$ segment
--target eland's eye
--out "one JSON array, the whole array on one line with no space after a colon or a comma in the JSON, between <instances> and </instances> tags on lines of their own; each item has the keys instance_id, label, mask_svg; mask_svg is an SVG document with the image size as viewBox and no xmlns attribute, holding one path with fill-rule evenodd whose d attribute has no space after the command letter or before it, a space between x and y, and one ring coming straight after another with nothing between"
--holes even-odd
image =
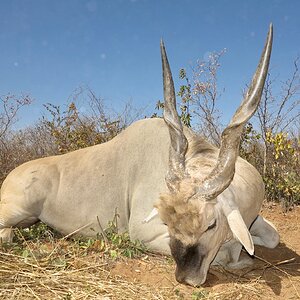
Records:
<instances>
[{"instance_id":1,"label":"eland's eye","mask_svg":"<svg viewBox=\"0 0 300 300\"><path fill-rule=\"evenodd\" d=\"M206 231L210 230L216 227L216 220L213 220L215 221L211 223L208 227Z\"/></svg>"}]
</instances>

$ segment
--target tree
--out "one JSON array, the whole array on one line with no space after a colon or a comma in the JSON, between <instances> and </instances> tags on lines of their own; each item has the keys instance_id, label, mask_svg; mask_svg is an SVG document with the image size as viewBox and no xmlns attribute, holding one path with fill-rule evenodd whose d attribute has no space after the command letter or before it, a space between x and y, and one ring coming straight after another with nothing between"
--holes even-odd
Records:
<instances>
[{"instance_id":1,"label":"tree","mask_svg":"<svg viewBox=\"0 0 300 300\"><path fill-rule=\"evenodd\" d=\"M185 80L185 84L182 85L178 94L181 98L181 107L183 121L187 120L189 122L183 122L190 124L191 118L199 131L217 146L220 146L220 139L223 126L221 123L221 113L218 109L218 101L222 93L218 89L218 85L217 74L220 67L220 60L225 51L225 49L219 52L213 52L209 55L207 60L202 61L198 61L196 65L192 69L192 80L190 80L185 69L181 69L179 76L182 80Z\"/></svg>"},{"instance_id":2,"label":"tree","mask_svg":"<svg viewBox=\"0 0 300 300\"><path fill-rule=\"evenodd\" d=\"M299 109L300 101L300 80L298 64L300 58L296 58L293 63L293 69L290 77L278 84L278 78L274 79L270 73L267 78L260 105L256 114L258 121L247 124L242 135L240 154L257 168L261 173L265 182L268 199L281 201L286 209L300 201L300 128L300 113ZM211 141L218 146L223 126L220 121L221 114L217 107L220 94L217 83L217 73L220 67L220 59L224 51L210 55L207 61L199 61L192 69L192 80L190 80L185 69L180 70L179 77L185 81L178 93L181 99L181 118L185 124L192 125Z\"/></svg>"},{"instance_id":3,"label":"tree","mask_svg":"<svg viewBox=\"0 0 300 300\"><path fill-rule=\"evenodd\" d=\"M12 125L16 123L18 113L21 108L30 104L31 100L29 96L17 97L11 94L1 97L0 108L0 163L1 167L0 172L0 184L12 169L25 162L34 159L51 155L62 154L73 150L105 142L112 138L137 118L141 116L141 112L134 109L128 102L122 111L114 112L104 107L104 100L97 96L90 88L81 88L76 90L68 104L60 106L49 103L45 105L47 113L34 124L24 129L17 130L13 130ZM77 108L82 104L85 109Z\"/></svg>"},{"instance_id":4,"label":"tree","mask_svg":"<svg viewBox=\"0 0 300 300\"><path fill-rule=\"evenodd\" d=\"M296 130L299 125L300 109L299 111L300 99L300 80L298 62L299 64L299 56L293 61L294 68L291 77L281 83L279 91L276 95L274 86L277 86L277 80L271 78L273 77L269 74L266 81L262 98L257 112L260 128L261 135L264 147L264 153L263 174L267 173L268 163L268 159L272 146L268 137L269 136L284 132L288 132L291 133Z\"/></svg>"},{"instance_id":5,"label":"tree","mask_svg":"<svg viewBox=\"0 0 300 300\"><path fill-rule=\"evenodd\" d=\"M13 147L17 141L15 135L13 134L12 127L17 121L18 113L22 107L30 105L32 101L28 95L22 96L17 96L12 94L8 94L0 97L0 163L1 167L0 180L0 184L11 169L15 166L16 162L21 159L21 152L18 152L16 147Z\"/></svg>"},{"instance_id":6,"label":"tree","mask_svg":"<svg viewBox=\"0 0 300 300\"><path fill-rule=\"evenodd\" d=\"M32 103L32 99L27 95L18 97L16 95L10 94L6 94L8 95L0 96L0 139L6 135L11 128L11 127L17 120L17 115L19 111L22 107L26 106Z\"/></svg>"}]
</instances>

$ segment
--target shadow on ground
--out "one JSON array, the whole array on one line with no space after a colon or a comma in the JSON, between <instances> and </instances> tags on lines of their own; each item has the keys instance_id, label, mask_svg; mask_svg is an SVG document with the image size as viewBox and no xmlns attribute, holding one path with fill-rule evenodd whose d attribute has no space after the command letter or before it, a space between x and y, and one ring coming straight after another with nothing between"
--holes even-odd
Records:
<instances>
[{"instance_id":1,"label":"shadow on ground","mask_svg":"<svg viewBox=\"0 0 300 300\"><path fill-rule=\"evenodd\" d=\"M286 279L290 280L292 285L293 278L300 280L300 257L296 252L289 248L284 243L280 243L275 249L269 249L264 247L256 246L255 255L252 266L242 270L232 270L219 267L211 267L206 283L204 287L212 287L220 283L249 282L252 280L260 280L270 287L275 295L280 295L282 288L282 281ZM246 253L242 253L242 255L247 255Z\"/></svg>"}]
</instances>

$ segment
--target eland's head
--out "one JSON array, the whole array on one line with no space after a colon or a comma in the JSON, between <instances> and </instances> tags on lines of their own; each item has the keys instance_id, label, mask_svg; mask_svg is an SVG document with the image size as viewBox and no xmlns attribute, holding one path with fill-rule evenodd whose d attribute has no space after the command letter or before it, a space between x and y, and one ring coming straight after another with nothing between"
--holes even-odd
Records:
<instances>
[{"instance_id":1,"label":"eland's head","mask_svg":"<svg viewBox=\"0 0 300 300\"><path fill-rule=\"evenodd\" d=\"M221 147L215 164L211 166L208 159L204 165L200 157L197 157L196 141L187 141L181 122L176 110L176 101L173 81L164 45L161 43L165 103L164 114L164 119L168 127L171 141L169 161L169 170L166 176L166 181L168 188L168 193L162 194L156 205L160 218L168 227L171 251L176 263L176 277L179 282L183 282L193 285L199 285L205 282L209 266L223 243L234 236L245 248L251 256L254 252L253 241L239 210L238 206L231 197L228 187L232 182L235 172L235 166L238 155L241 134L245 124L255 112L259 104L268 70L272 44L272 25L271 25L263 52L258 66L248 91L229 124L222 134ZM203 169L210 170L205 173Z\"/></svg>"}]
</instances>

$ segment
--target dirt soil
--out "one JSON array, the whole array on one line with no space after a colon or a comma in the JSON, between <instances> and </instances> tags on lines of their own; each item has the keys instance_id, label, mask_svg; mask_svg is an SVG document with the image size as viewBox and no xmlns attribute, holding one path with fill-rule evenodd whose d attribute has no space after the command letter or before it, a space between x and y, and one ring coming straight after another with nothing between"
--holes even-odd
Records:
<instances>
[{"instance_id":1,"label":"dirt soil","mask_svg":"<svg viewBox=\"0 0 300 300\"><path fill-rule=\"evenodd\" d=\"M250 268L241 270L228 270L218 267L211 267L208 276L207 281L203 287L199 288L195 288L176 283L174 275L175 265L171 259L159 257L146 256L138 260L134 259L116 262L115 266L110 270L111 276L115 276L122 280L141 285L146 285L155 290L164 290L172 291L166 299L300 299L300 207L297 207L285 214L279 205L269 204L263 208L262 215L275 224L280 234L281 240L280 244L274 249L269 249L256 246L254 264Z\"/></svg>"},{"instance_id":2,"label":"dirt soil","mask_svg":"<svg viewBox=\"0 0 300 300\"><path fill-rule=\"evenodd\" d=\"M256 247L255 257L251 267L241 270L226 270L220 267L211 267L205 285L197 288L179 284L175 279L175 266L172 258L147 253L143 253L139 259L130 259L121 255L113 256L110 247L107 251L103 250L101 241L97 240L90 245L71 240L50 238L45 240L25 240L21 243L0 248L0 299L7 300L49 299L54 300L95 300L139 300L158 299L162 300L175 299L179 300L186 299L250 299L300 299L300 206L285 214L279 205L269 204L263 208L262 214L276 225L281 237L281 243L274 249L268 249L261 247Z\"/></svg>"}]
</instances>

